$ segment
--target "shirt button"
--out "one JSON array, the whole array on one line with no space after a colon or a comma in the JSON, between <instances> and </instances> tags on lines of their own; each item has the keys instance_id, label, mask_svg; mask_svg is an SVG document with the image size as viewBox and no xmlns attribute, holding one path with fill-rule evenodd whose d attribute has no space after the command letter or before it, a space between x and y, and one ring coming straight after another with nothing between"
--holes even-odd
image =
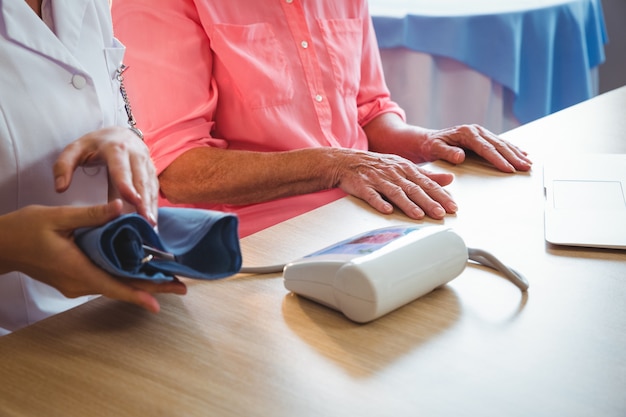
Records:
<instances>
[{"instance_id":1,"label":"shirt button","mask_svg":"<svg viewBox=\"0 0 626 417\"><path fill-rule=\"evenodd\" d=\"M318 102L322 102L323 100L323 99L322 95L319 95L319 94L315 96L315 100Z\"/></svg>"},{"instance_id":2,"label":"shirt button","mask_svg":"<svg viewBox=\"0 0 626 417\"><path fill-rule=\"evenodd\" d=\"M308 42L306 41L302 41L301 44L302 48L306 48L304 49L308 48Z\"/></svg>"},{"instance_id":3,"label":"shirt button","mask_svg":"<svg viewBox=\"0 0 626 417\"><path fill-rule=\"evenodd\" d=\"M293 1L294 0L286 0L286 3L291 4Z\"/></svg>"},{"instance_id":4,"label":"shirt button","mask_svg":"<svg viewBox=\"0 0 626 417\"><path fill-rule=\"evenodd\" d=\"M72 76L71 82L73 86L77 89L82 89L86 86L87 82L86 78L84 76L77 74L76 74Z\"/></svg>"}]
</instances>

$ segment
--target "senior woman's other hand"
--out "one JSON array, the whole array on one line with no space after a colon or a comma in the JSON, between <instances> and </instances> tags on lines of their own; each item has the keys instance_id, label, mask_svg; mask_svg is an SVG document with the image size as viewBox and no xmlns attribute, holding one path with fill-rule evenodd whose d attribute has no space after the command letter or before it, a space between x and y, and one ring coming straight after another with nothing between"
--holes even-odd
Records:
<instances>
[{"instance_id":1,"label":"senior woman's other hand","mask_svg":"<svg viewBox=\"0 0 626 417\"><path fill-rule=\"evenodd\" d=\"M427 161L442 159L454 164L461 164L465 159L465 153L463 149L471 150L491 163L498 169L505 172L527 171L531 169L532 163L524 151L481 126L474 125L464 125L438 130L425 130L425 137L420 143L420 154Z\"/></svg>"}]
</instances>

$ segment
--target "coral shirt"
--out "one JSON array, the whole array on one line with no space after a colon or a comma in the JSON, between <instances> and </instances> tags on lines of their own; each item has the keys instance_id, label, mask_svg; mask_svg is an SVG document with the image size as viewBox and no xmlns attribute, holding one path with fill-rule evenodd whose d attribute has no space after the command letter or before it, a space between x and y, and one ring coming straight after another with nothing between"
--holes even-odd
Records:
<instances>
[{"instance_id":1,"label":"coral shirt","mask_svg":"<svg viewBox=\"0 0 626 417\"><path fill-rule=\"evenodd\" d=\"M127 86L139 128L143 130L159 174L181 154L193 148L207 146L232 149L272 152L314 147L339 147L367 150L368 142L362 126L384 112L395 112L404 118L404 113L390 98L383 76L377 44L366 0L280 0L262 1L162 0L135 0L113 2L114 33L127 47ZM244 236L329 202L344 195L339 189L244 206L207 204L194 206L237 213L240 219L240 236ZM172 205L163 198L162 205Z\"/></svg>"}]
</instances>

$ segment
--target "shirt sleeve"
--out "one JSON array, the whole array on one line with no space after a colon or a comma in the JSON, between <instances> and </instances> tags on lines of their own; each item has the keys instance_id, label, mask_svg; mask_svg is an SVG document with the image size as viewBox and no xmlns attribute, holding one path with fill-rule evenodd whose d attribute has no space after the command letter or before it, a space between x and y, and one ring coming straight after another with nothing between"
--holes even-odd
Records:
<instances>
[{"instance_id":1,"label":"shirt sleeve","mask_svg":"<svg viewBox=\"0 0 626 417\"><path fill-rule=\"evenodd\" d=\"M211 78L212 58L209 41L200 22L193 2L188 0L176 0L171 2L173 6L164 8L156 7L153 0L113 1L112 12L116 37L127 46L125 62L129 69L124 73L124 80L133 112L138 126L143 132L158 174L182 154L193 148L207 146L226 148L229 144L224 140L211 137L218 95L215 83Z\"/></svg>"},{"instance_id":2,"label":"shirt sleeve","mask_svg":"<svg viewBox=\"0 0 626 417\"><path fill-rule=\"evenodd\" d=\"M385 82L378 45L372 21L366 1L364 1L363 15L362 19L363 23L363 42L361 66L361 82L357 98L358 114L359 123L362 127L379 115L384 113L391 112L398 114L404 120L406 119L404 110L396 103L391 99L389 90Z\"/></svg>"}]
</instances>

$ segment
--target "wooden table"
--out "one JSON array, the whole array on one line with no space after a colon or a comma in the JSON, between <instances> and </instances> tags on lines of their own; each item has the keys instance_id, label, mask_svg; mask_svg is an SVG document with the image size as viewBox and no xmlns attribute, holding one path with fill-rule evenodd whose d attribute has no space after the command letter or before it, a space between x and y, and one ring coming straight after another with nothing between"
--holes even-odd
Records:
<instances>
[{"instance_id":1,"label":"wooden table","mask_svg":"<svg viewBox=\"0 0 626 417\"><path fill-rule=\"evenodd\" d=\"M449 188L461 207L458 215L444 219L472 246L489 250L526 275L532 286L525 297L510 282L481 267L470 266L450 284L372 323L361 325L348 321L341 314L286 292L280 275L254 276L241 275L215 282L189 281L188 296L161 295L162 312L156 316L129 305L101 298L0 339L0 415L5 416L428 416L626 416L626 252L556 247L545 243L543 236L542 160L548 153L557 151L626 153L626 86L507 133L506 138L525 147L536 162L531 174L504 175L473 158L460 168L437 162L432 169L451 169L458 178ZM410 221L402 215L380 216L353 198L346 198L242 240L245 264L258 265L289 261L344 238L380 226Z\"/></svg>"}]
</instances>

